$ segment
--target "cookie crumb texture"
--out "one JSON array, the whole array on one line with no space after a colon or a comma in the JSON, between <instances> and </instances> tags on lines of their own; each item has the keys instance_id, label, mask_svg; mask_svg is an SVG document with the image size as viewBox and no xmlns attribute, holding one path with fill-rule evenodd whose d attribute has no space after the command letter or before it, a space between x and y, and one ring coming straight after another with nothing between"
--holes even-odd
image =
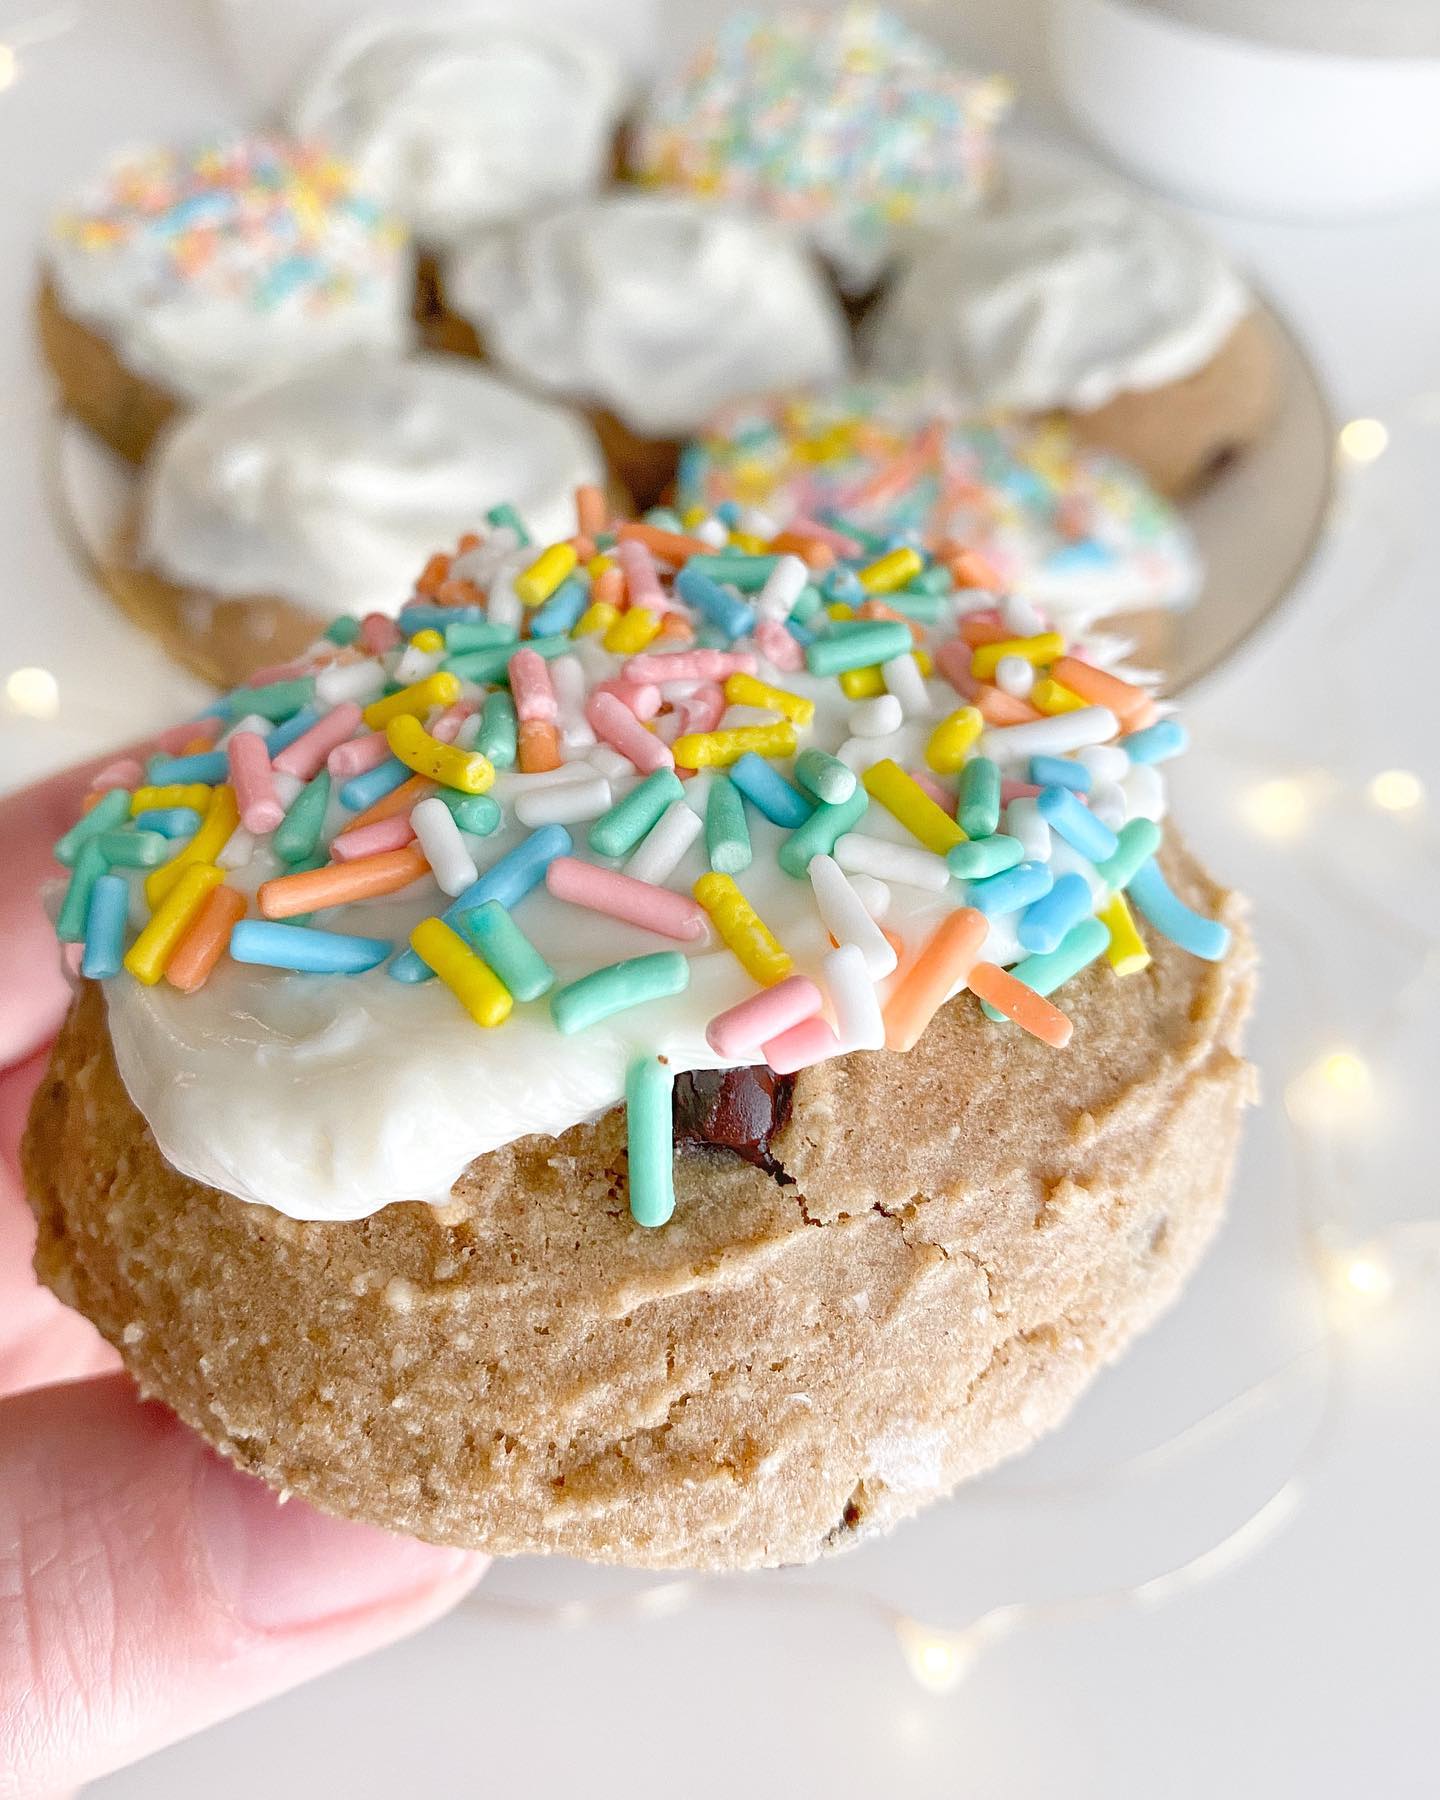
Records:
<instances>
[{"instance_id":1,"label":"cookie crumb texture","mask_svg":"<svg viewBox=\"0 0 1440 1800\"><path fill-rule=\"evenodd\" d=\"M472 1164L445 1208L402 1203L356 1223L299 1223L186 1180L164 1162L114 1068L99 987L87 983L64 1027L29 1123L24 1164L39 1219L38 1272L116 1345L144 1391L163 1400L235 1462L337 1514L495 1554L552 1552L643 1567L719 1569L802 1562L890 1526L1055 1426L1094 1373L1171 1301L1219 1223L1242 1109L1253 1089L1238 1041L1252 986L1252 955L1243 930L1223 964L1202 964L1161 940L1145 973L1119 981L1102 961L1065 988L1075 1039L1062 1056L1016 1030L983 1025L968 994L946 1006L913 1052L844 1057L803 1072L772 1151L786 1181L721 1150L680 1149L675 1220L661 1232L636 1228L627 1207L621 1111L553 1139L526 1139ZM1239 906L1172 850L1169 877L1188 902L1236 923Z\"/></svg>"}]
</instances>

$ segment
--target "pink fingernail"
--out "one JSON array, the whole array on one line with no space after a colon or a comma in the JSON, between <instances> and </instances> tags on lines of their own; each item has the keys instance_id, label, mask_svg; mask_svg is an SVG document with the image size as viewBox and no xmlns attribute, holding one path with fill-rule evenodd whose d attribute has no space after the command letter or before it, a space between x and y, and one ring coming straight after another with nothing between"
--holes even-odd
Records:
<instances>
[{"instance_id":1,"label":"pink fingernail","mask_svg":"<svg viewBox=\"0 0 1440 1800\"><path fill-rule=\"evenodd\" d=\"M259 1480L207 1456L196 1481L195 1525L214 1586L225 1607L254 1630L281 1632L324 1623L417 1597L460 1576L476 1559L470 1553L433 1546L323 1514L295 1498L284 1503Z\"/></svg>"}]
</instances>

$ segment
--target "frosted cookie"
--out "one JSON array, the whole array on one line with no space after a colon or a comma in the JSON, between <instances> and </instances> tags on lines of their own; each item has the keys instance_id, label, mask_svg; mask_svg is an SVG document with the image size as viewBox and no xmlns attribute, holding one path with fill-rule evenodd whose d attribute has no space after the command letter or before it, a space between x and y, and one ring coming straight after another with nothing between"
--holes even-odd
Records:
<instances>
[{"instance_id":1,"label":"frosted cookie","mask_svg":"<svg viewBox=\"0 0 1440 1800\"><path fill-rule=\"evenodd\" d=\"M330 51L294 103L291 119L297 132L329 143L412 229L427 250L447 247L474 230L597 190L611 175L614 136L627 93L620 65L600 44L543 24L458 19L426 22L374 21L344 35Z\"/></svg>"},{"instance_id":2,"label":"frosted cookie","mask_svg":"<svg viewBox=\"0 0 1440 1800\"><path fill-rule=\"evenodd\" d=\"M747 402L723 411L681 456L677 493L684 506L755 508L778 524L835 516L869 534L907 533L962 542L978 557L976 583L1015 590L1061 617L1074 632L1109 614L1187 604L1198 591L1202 570L1195 544L1183 520L1128 463L1084 444L1064 419L959 419L922 387L859 383L830 393Z\"/></svg>"},{"instance_id":3,"label":"frosted cookie","mask_svg":"<svg viewBox=\"0 0 1440 1800\"><path fill-rule=\"evenodd\" d=\"M864 360L881 377L931 380L971 411L1066 412L1081 438L1128 457L1166 493L1183 493L1252 442L1269 423L1277 400L1274 349L1244 284L1218 247L1153 201L1121 185L1088 176L1018 171L991 207L930 236L911 256L864 327Z\"/></svg>"},{"instance_id":4,"label":"frosted cookie","mask_svg":"<svg viewBox=\"0 0 1440 1800\"><path fill-rule=\"evenodd\" d=\"M544 539L570 529L576 486L605 482L603 457L592 433L578 414L526 394L467 360L420 354L406 359L361 356L332 360L314 370L201 408L163 434L144 472L137 518L110 576L129 611L162 619L188 659L218 679L231 681L307 646L344 596L359 612L394 614L407 599L432 547L482 523L487 509L512 499Z\"/></svg>"},{"instance_id":5,"label":"frosted cookie","mask_svg":"<svg viewBox=\"0 0 1440 1800\"><path fill-rule=\"evenodd\" d=\"M848 340L842 315L806 253L779 226L677 195L616 194L558 209L485 235L456 251L445 266L448 305L475 328L479 348L512 377L590 409L619 479L640 501L656 498L673 473L678 439L696 430L717 407L743 396L838 379L848 367Z\"/></svg>"},{"instance_id":6,"label":"frosted cookie","mask_svg":"<svg viewBox=\"0 0 1440 1800\"><path fill-rule=\"evenodd\" d=\"M38 317L42 346L68 408L126 457L141 461L159 429L179 411L356 348L399 351L412 342L413 263L405 232L341 163L317 148L273 137L235 137L186 148L124 152L59 211L44 242Z\"/></svg>"},{"instance_id":7,"label":"frosted cookie","mask_svg":"<svg viewBox=\"0 0 1440 1800\"><path fill-rule=\"evenodd\" d=\"M397 625L341 618L296 666L229 693L94 802L56 847L71 873L55 916L80 988L34 1107L24 1151L44 1279L97 1323L142 1383L244 1467L335 1512L450 1543L650 1566L725 1568L804 1560L889 1526L1056 1423L1093 1374L1172 1298L1216 1227L1250 1078L1238 1051L1253 962L1234 901L1205 876L1166 826L1165 766L1186 736L1146 689L955 588L956 552L849 552L823 531L758 542L721 521L614 523L595 489L581 491L571 537L527 545L516 513L430 563Z\"/></svg>"},{"instance_id":8,"label":"frosted cookie","mask_svg":"<svg viewBox=\"0 0 1440 1800\"><path fill-rule=\"evenodd\" d=\"M894 15L870 6L851 5L829 10L792 10L773 15L745 12L733 15L679 76L660 87L640 120L632 151L638 178L766 212L803 232L834 270L844 292L858 295L874 288L909 231L919 223L975 205L991 183L993 127L1009 107L1009 86L997 78L979 79L955 67L937 48Z\"/></svg>"}]
</instances>

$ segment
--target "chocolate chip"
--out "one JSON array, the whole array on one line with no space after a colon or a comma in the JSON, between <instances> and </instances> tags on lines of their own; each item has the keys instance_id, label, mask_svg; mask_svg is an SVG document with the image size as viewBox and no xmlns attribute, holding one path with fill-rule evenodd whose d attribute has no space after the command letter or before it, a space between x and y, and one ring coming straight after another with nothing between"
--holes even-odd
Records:
<instances>
[{"instance_id":1,"label":"chocolate chip","mask_svg":"<svg viewBox=\"0 0 1440 1800\"><path fill-rule=\"evenodd\" d=\"M682 1072L674 1081L673 1126L676 1145L706 1146L726 1150L781 1180L788 1179L770 1153L770 1139L789 1117L795 1078L777 1075L765 1065L721 1071L705 1070Z\"/></svg>"}]
</instances>

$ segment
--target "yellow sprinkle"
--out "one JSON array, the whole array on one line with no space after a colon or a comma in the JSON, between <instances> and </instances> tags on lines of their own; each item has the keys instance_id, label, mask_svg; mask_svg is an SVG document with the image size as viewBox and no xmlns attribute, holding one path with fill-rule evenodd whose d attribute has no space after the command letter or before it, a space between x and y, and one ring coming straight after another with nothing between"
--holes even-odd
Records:
<instances>
[{"instance_id":1,"label":"yellow sprinkle","mask_svg":"<svg viewBox=\"0 0 1440 1800\"><path fill-rule=\"evenodd\" d=\"M696 900L709 916L726 946L751 976L763 986L771 986L784 979L793 971L793 960L761 920L730 875L711 871L699 877L692 890Z\"/></svg>"},{"instance_id":2,"label":"yellow sprinkle","mask_svg":"<svg viewBox=\"0 0 1440 1800\"><path fill-rule=\"evenodd\" d=\"M1124 977L1138 973L1150 964L1152 958L1137 927L1123 892L1116 892L1109 902L1095 914L1110 934L1106 953L1107 959L1117 975Z\"/></svg>"},{"instance_id":3,"label":"yellow sprinkle","mask_svg":"<svg viewBox=\"0 0 1440 1800\"><path fill-rule=\"evenodd\" d=\"M766 726L746 726L700 734L687 734L677 738L672 747L675 763L693 769L730 765L748 751L771 758L793 755L798 745L794 726L788 722Z\"/></svg>"},{"instance_id":4,"label":"yellow sprinkle","mask_svg":"<svg viewBox=\"0 0 1440 1800\"><path fill-rule=\"evenodd\" d=\"M620 615L619 609L607 602L597 601L590 604L571 630L571 637L576 638L608 631Z\"/></svg>"},{"instance_id":5,"label":"yellow sprinkle","mask_svg":"<svg viewBox=\"0 0 1440 1800\"><path fill-rule=\"evenodd\" d=\"M975 706L964 706L953 712L936 727L927 744L926 761L936 772L944 774L952 773L961 767L967 753L977 740L986 722Z\"/></svg>"},{"instance_id":6,"label":"yellow sprinkle","mask_svg":"<svg viewBox=\"0 0 1440 1800\"><path fill-rule=\"evenodd\" d=\"M390 720L385 729L388 743L393 754L410 769L449 788L472 795L484 794L495 782L495 769L487 757L479 751L467 751L439 741L430 735L416 717L406 714Z\"/></svg>"},{"instance_id":7,"label":"yellow sprinkle","mask_svg":"<svg viewBox=\"0 0 1440 1800\"><path fill-rule=\"evenodd\" d=\"M724 684L725 697L731 704L746 705L778 711L785 718L802 727L810 724L814 716L815 706L812 700L765 683L754 677L740 672L728 676Z\"/></svg>"},{"instance_id":8,"label":"yellow sprinkle","mask_svg":"<svg viewBox=\"0 0 1440 1800\"><path fill-rule=\"evenodd\" d=\"M706 509L700 505L696 504L687 508L681 515L683 526L689 531L704 523L708 516Z\"/></svg>"},{"instance_id":9,"label":"yellow sprinkle","mask_svg":"<svg viewBox=\"0 0 1440 1800\"><path fill-rule=\"evenodd\" d=\"M826 604L825 611L830 618L840 620L852 619L855 615L855 608L846 602L838 601L833 601Z\"/></svg>"},{"instance_id":10,"label":"yellow sprinkle","mask_svg":"<svg viewBox=\"0 0 1440 1800\"><path fill-rule=\"evenodd\" d=\"M136 789L131 796L130 813L132 817L145 810L175 807L186 807L203 812L209 802L212 792L212 785L196 783L143 786Z\"/></svg>"},{"instance_id":11,"label":"yellow sprinkle","mask_svg":"<svg viewBox=\"0 0 1440 1800\"><path fill-rule=\"evenodd\" d=\"M536 607L546 600L573 571L577 565L578 559L574 545L563 541L549 546L525 569L515 577L513 584L515 593L526 606Z\"/></svg>"},{"instance_id":12,"label":"yellow sprinkle","mask_svg":"<svg viewBox=\"0 0 1440 1800\"><path fill-rule=\"evenodd\" d=\"M763 554L766 550L766 541L757 535L737 530L730 533L727 542L726 548L747 554Z\"/></svg>"},{"instance_id":13,"label":"yellow sprinkle","mask_svg":"<svg viewBox=\"0 0 1440 1800\"><path fill-rule=\"evenodd\" d=\"M411 647L422 652L431 653L445 649L445 641L443 635L435 628L425 628L415 633L409 640Z\"/></svg>"},{"instance_id":14,"label":"yellow sprinkle","mask_svg":"<svg viewBox=\"0 0 1440 1800\"><path fill-rule=\"evenodd\" d=\"M491 969L448 924L438 917L429 917L419 923L410 934L410 947L455 996L478 1025L492 1028L502 1024L512 1011L514 998Z\"/></svg>"},{"instance_id":15,"label":"yellow sprinkle","mask_svg":"<svg viewBox=\"0 0 1440 1800\"><path fill-rule=\"evenodd\" d=\"M967 841L967 834L913 779L896 761L887 758L871 766L861 778L865 790L926 848L943 857L956 844Z\"/></svg>"},{"instance_id":16,"label":"yellow sprinkle","mask_svg":"<svg viewBox=\"0 0 1440 1800\"><path fill-rule=\"evenodd\" d=\"M633 605L612 622L604 635L603 646L605 650L622 655L633 655L642 652L658 634L661 628L661 618L655 611Z\"/></svg>"},{"instance_id":17,"label":"yellow sprinkle","mask_svg":"<svg viewBox=\"0 0 1440 1800\"><path fill-rule=\"evenodd\" d=\"M853 700L869 698L885 693L886 689L882 670L878 664L867 667L843 671L838 678L841 688L846 697Z\"/></svg>"},{"instance_id":18,"label":"yellow sprinkle","mask_svg":"<svg viewBox=\"0 0 1440 1800\"><path fill-rule=\"evenodd\" d=\"M124 967L144 985L156 985L171 955L208 893L223 881L223 870L209 861L193 863L178 876L124 957Z\"/></svg>"},{"instance_id":19,"label":"yellow sprinkle","mask_svg":"<svg viewBox=\"0 0 1440 1800\"><path fill-rule=\"evenodd\" d=\"M1044 714L1055 715L1084 708L1089 703L1063 684L1051 677L1043 677L1035 683L1028 697L1031 704Z\"/></svg>"},{"instance_id":20,"label":"yellow sprinkle","mask_svg":"<svg viewBox=\"0 0 1440 1800\"><path fill-rule=\"evenodd\" d=\"M158 907L191 866L213 863L238 826L239 814L234 791L227 783L213 790L207 803L201 825L189 843L170 861L152 870L145 879L144 896L152 909Z\"/></svg>"},{"instance_id":21,"label":"yellow sprinkle","mask_svg":"<svg viewBox=\"0 0 1440 1800\"><path fill-rule=\"evenodd\" d=\"M434 705L449 706L461 697L461 682L452 672L437 672L367 706L362 715L365 724L372 730L384 730L392 720L405 715L422 716Z\"/></svg>"},{"instance_id":22,"label":"yellow sprinkle","mask_svg":"<svg viewBox=\"0 0 1440 1800\"><path fill-rule=\"evenodd\" d=\"M976 647L972 655L971 674L978 680L992 680L1001 659L1008 656L1018 657L1033 665L1048 664L1065 653L1065 639L1059 632L1048 632L1029 637L1008 639Z\"/></svg>"},{"instance_id":23,"label":"yellow sprinkle","mask_svg":"<svg viewBox=\"0 0 1440 1800\"><path fill-rule=\"evenodd\" d=\"M601 552L592 557L586 565L586 572L593 581L610 568L617 566L612 555Z\"/></svg>"},{"instance_id":24,"label":"yellow sprinkle","mask_svg":"<svg viewBox=\"0 0 1440 1800\"><path fill-rule=\"evenodd\" d=\"M927 678L931 677L934 672L933 658L928 650L917 646L912 653L917 667L921 675Z\"/></svg>"},{"instance_id":25,"label":"yellow sprinkle","mask_svg":"<svg viewBox=\"0 0 1440 1800\"><path fill-rule=\"evenodd\" d=\"M877 594L897 592L923 571L924 563L921 554L912 546L901 546L886 553L859 572L861 586L869 593Z\"/></svg>"}]
</instances>

